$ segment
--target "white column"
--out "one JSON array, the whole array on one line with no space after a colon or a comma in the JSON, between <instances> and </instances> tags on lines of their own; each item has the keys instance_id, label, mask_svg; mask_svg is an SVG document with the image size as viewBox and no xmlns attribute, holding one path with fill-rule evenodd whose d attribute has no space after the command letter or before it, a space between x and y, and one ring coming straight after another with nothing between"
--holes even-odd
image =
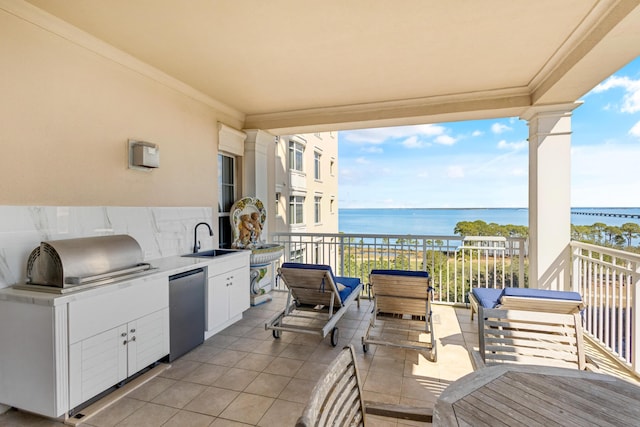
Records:
<instances>
[{"instance_id":1,"label":"white column","mask_svg":"<svg viewBox=\"0 0 640 427\"><path fill-rule=\"evenodd\" d=\"M244 148L243 181L243 196L255 196L262 201L267 209L267 214L273 214L271 201L275 196L273 195L275 187L273 173L275 167L273 163L275 154L275 136L263 130L243 130L247 135Z\"/></svg>"},{"instance_id":2,"label":"white column","mask_svg":"<svg viewBox=\"0 0 640 427\"><path fill-rule=\"evenodd\" d=\"M571 285L570 280L571 258L570 248L571 232L571 168L571 113L580 103L533 107L521 117L528 121L529 129L529 286L533 288L559 290L569 290Z\"/></svg>"}]
</instances>

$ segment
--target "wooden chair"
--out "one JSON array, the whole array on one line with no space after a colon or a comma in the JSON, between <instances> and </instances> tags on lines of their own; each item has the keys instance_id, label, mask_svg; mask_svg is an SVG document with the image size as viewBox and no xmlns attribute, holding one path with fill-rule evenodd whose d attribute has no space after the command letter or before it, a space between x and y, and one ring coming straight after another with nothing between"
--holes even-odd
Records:
<instances>
[{"instance_id":1,"label":"wooden chair","mask_svg":"<svg viewBox=\"0 0 640 427\"><path fill-rule=\"evenodd\" d=\"M296 427L303 427L346 426L365 426L365 408L362 393L362 387L359 373L355 359L354 347L350 346L344 348L339 355L329 366L322 377L313 389L310 399L301 416L296 423Z\"/></svg>"},{"instance_id":2,"label":"wooden chair","mask_svg":"<svg viewBox=\"0 0 640 427\"><path fill-rule=\"evenodd\" d=\"M370 272L369 279L374 298L374 308L368 329L362 339L364 353L368 351L370 344L381 345L428 351L430 359L435 362L437 361L437 345L433 323L433 316L431 308L431 301L433 297L433 289L430 285L429 273L421 271L386 270L374 269ZM390 329L395 333L383 339L381 330L377 335L371 335L376 327L377 319L380 314L393 314L394 318L385 318L384 327L378 329ZM429 342L410 340L399 338L398 332L421 333L429 334ZM415 316L424 320L414 320Z\"/></svg>"},{"instance_id":3,"label":"wooden chair","mask_svg":"<svg viewBox=\"0 0 640 427\"><path fill-rule=\"evenodd\" d=\"M476 368L506 363L515 363L576 368L582 370L587 368L584 348L583 335L580 314L576 313L571 314L534 311L495 309L488 309L480 306L478 316L479 352L472 352L472 360Z\"/></svg>"}]
</instances>

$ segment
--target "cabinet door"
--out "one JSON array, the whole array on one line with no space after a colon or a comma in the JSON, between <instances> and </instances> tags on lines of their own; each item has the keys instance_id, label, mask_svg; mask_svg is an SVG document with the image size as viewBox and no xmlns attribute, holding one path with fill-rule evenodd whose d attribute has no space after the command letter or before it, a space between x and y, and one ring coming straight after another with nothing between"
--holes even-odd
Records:
<instances>
[{"instance_id":1,"label":"cabinet door","mask_svg":"<svg viewBox=\"0 0 640 427\"><path fill-rule=\"evenodd\" d=\"M127 328L125 324L81 341L70 346L70 408L75 407L128 377L127 366Z\"/></svg>"},{"instance_id":2,"label":"cabinet door","mask_svg":"<svg viewBox=\"0 0 640 427\"><path fill-rule=\"evenodd\" d=\"M128 376L131 376L147 366L157 361L169 353L169 338L168 329L169 316L168 309L163 309L143 317L127 324L128 342L127 348L128 368Z\"/></svg>"},{"instance_id":3,"label":"cabinet door","mask_svg":"<svg viewBox=\"0 0 640 427\"><path fill-rule=\"evenodd\" d=\"M232 318L242 313L250 307L249 271L247 267L236 269L227 274L231 283L229 287L229 318Z\"/></svg>"},{"instance_id":4,"label":"cabinet door","mask_svg":"<svg viewBox=\"0 0 640 427\"><path fill-rule=\"evenodd\" d=\"M230 284L229 277L230 273L228 272L213 276L208 278L207 291L207 309L206 318L207 330L212 330L229 319L229 288Z\"/></svg>"}]
</instances>

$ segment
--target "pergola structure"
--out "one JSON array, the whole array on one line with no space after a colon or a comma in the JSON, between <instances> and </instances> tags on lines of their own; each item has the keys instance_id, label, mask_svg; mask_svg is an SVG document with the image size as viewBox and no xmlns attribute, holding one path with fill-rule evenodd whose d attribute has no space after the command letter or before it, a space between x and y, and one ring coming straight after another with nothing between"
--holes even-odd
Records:
<instances>
[{"instance_id":1,"label":"pergola structure","mask_svg":"<svg viewBox=\"0 0 640 427\"><path fill-rule=\"evenodd\" d=\"M501 0L467 1L409 0L398 2L380 0L274 1L226 0L33 0L23 1L0 0L0 8L37 23L41 14L44 27L131 68L139 67L157 80L215 108L229 127L249 130L249 140L260 141L260 134L273 135L519 116L529 122L529 196L531 285L543 288L565 288L569 283L571 114L581 96L640 54L640 0L547 0L525 1ZM72 27L91 36L78 37ZM60 19L58 26L48 14Z\"/></svg>"}]
</instances>

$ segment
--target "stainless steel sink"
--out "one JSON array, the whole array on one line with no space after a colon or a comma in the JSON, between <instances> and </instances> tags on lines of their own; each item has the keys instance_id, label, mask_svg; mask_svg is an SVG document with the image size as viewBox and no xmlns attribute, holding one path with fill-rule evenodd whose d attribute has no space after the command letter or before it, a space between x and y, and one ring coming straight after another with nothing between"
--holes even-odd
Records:
<instances>
[{"instance_id":1,"label":"stainless steel sink","mask_svg":"<svg viewBox=\"0 0 640 427\"><path fill-rule=\"evenodd\" d=\"M232 254L237 252L237 250L219 249L211 249L213 250L208 250L195 253L187 254L181 256L186 257L193 257L206 258L210 258Z\"/></svg>"}]
</instances>

